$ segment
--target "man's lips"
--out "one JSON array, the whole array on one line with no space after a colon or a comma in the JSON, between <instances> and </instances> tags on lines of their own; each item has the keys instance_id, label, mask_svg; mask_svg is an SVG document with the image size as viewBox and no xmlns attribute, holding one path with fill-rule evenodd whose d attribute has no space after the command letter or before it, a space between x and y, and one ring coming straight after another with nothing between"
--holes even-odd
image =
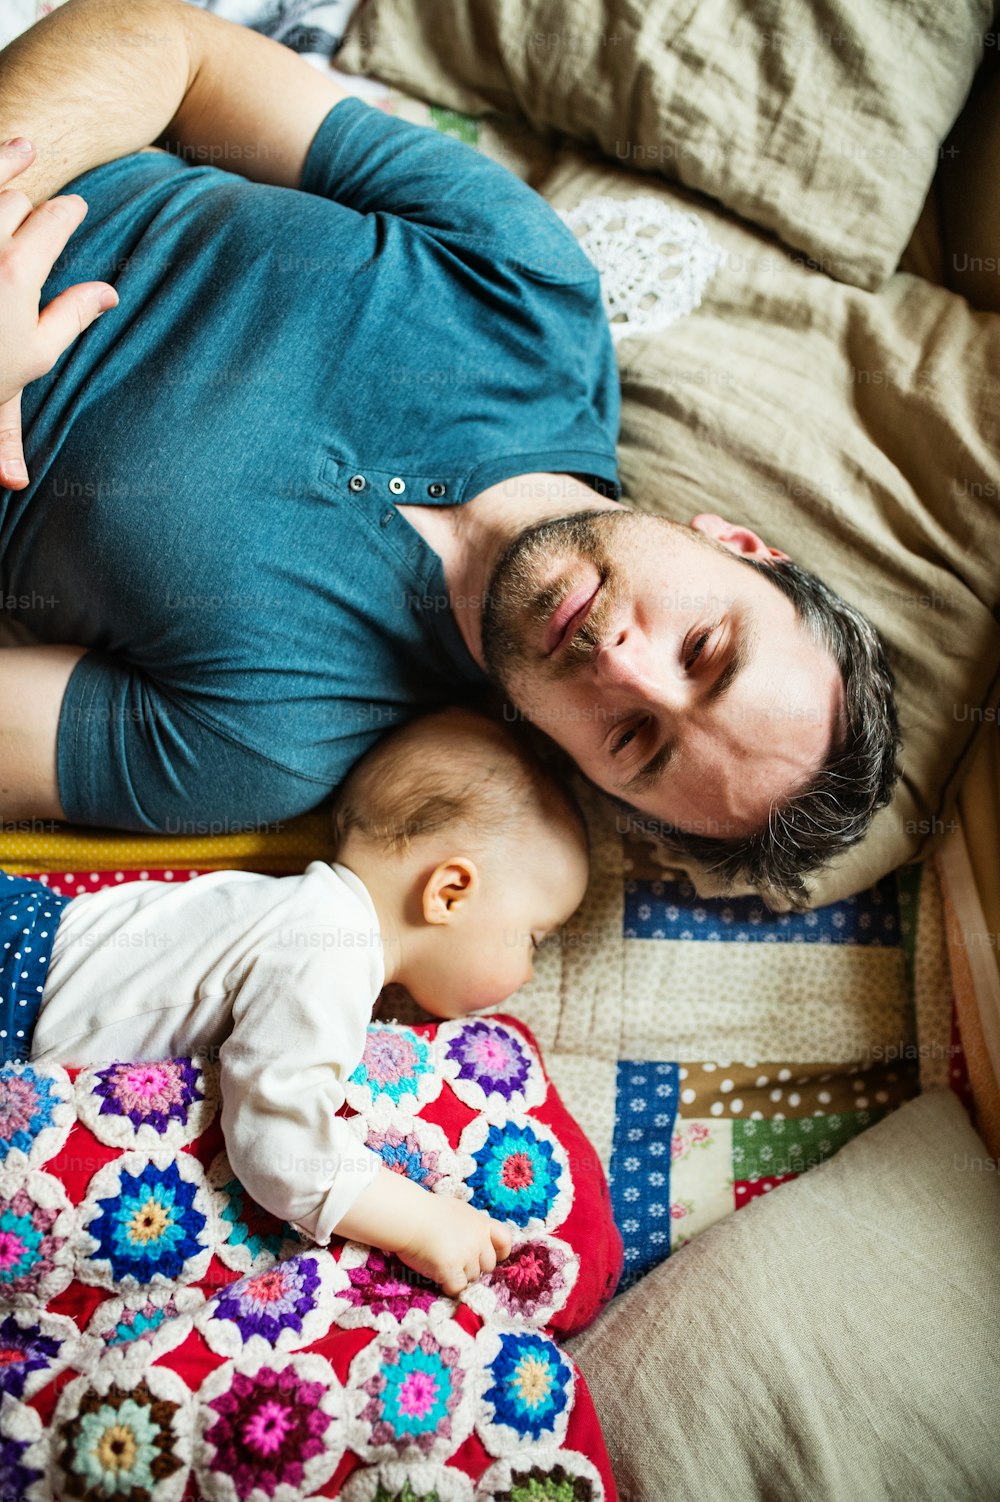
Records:
<instances>
[{"instance_id":1,"label":"man's lips","mask_svg":"<svg viewBox=\"0 0 1000 1502\"><path fill-rule=\"evenodd\" d=\"M596 586L586 584L570 592L554 612L545 631L543 649L545 656L552 656L565 641L569 640L586 618L603 582L600 578Z\"/></svg>"}]
</instances>

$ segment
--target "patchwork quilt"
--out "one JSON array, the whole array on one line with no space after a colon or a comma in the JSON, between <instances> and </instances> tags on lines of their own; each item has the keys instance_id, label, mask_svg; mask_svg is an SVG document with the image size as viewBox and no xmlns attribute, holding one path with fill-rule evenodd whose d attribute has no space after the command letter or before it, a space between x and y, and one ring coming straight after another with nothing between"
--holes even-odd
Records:
<instances>
[{"instance_id":1,"label":"patchwork quilt","mask_svg":"<svg viewBox=\"0 0 1000 1502\"><path fill-rule=\"evenodd\" d=\"M771 913L756 898L700 899L651 843L620 833L594 796L589 807L595 876L584 905L545 956L532 985L504 1006L533 1026L566 1101L589 1134L608 1169L614 1212L626 1246L622 1291L721 1217L830 1157L847 1141L932 1083L950 1085L969 1106L968 1082L943 934L940 885L933 862L901 869L867 892L801 915Z\"/></svg>"}]
</instances>

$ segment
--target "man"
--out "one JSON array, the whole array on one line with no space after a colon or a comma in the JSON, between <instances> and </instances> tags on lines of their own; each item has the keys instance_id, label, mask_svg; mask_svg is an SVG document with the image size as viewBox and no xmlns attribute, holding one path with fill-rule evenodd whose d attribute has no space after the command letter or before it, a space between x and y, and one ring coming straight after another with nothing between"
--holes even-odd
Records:
<instances>
[{"instance_id":1,"label":"man","mask_svg":"<svg viewBox=\"0 0 1000 1502\"><path fill-rule=\"evenodd\" d=\"M0 257L9 301L69 297L90 311L100 290L119 303L54 363L19 368L5 399L24 381L24 446L31 478L3 472L0 566L8 608L39 643L4 653L0 780L6 817L41 816L172 832L282 818L316 806L385 727L417 708L471 695L492 680L605 791L671 830L674 843L798 900L803 875L861 836L895 780L896 726L889 671L872 626L754 533L709 514L685 528L631 511L617 500L618 382L597 275L557 216L525 185L466 146L367 107L275 43L174 0L70 0L0 55L0 138L27 137L35 150L16 187L0 195ZM49 274L36 210L66 185L85 193L88 220ZM19 458L17 410L7 402L7 461ZM72 195L47 206L64 227L80 214Z\"/></svg>"}]
</instances>

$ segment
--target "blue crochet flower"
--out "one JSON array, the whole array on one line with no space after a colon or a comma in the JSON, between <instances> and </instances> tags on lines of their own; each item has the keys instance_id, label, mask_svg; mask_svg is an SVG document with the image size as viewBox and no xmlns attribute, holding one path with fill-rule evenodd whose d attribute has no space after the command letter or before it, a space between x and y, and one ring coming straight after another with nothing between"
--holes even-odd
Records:
<instances>
[{"instance_id":1,"label":"blue crochet flower","mask_svg":"<svg viewBox=\"0 0 1000 1502\"><path fill-rule=\"evenodd\" d=\"M119 1180L121 1187L119 1195L97 1200L103 1211L87 1228L99 1245L93 1260L107 1259L115 1279L131 1277L144 1285L156 1274L172 1280L180 1276L188 1259L203 1251L202 1236L206 1227L206 1218L194 1205L198 1186L181 1178L177 1162L172 1162L162 1169L148 1162L137 1176L122 1169Z\"/></svg>"},{"instance_id":2,"label":"blue crochet flower","mask_svg":"<svg viewBox=\"0 0 1000 1502\"><path fill-rule=\"evenodd\" d=\"M501 1332L501 1349L488 1368L494 1382L485 1395L486 1401L494 1406L494 1423L509 1427L522 1437L538 1440L544 1437L556 1437L556 1422L568 1404L573 1370L552 1342L535 1333L511 1333Z\"/></svg>"},{"instance_id":3,"label":"blue crochet flower","mask_svg":"<svg viewBox=\"0 0 1000 1502\"><path fill-rule=\"evenodd\" d=\"M420 1092L420 1081L426 1076L434 1077L435 1069L430 1043L411 1028L383 1024L370 1024L367 1029L365 1049L362 1059L349 1077L349 1083L363 1090L373 1103L381 1096L388 1096L398 1106L403 1098L409 1097L411 1103L416 1102Z\"/></svg>"},{"instance_id":4,"label":"blue crochet flower","mask_svg":"<svg viewBox=\"0 0 1000 1502\"><path fill-rule=\"evenodd\" d=\"M454 1390L452 1371L445 1363L439 1350L425 1350L418 1346L411 1352L401 1353L398 1361L384 1369L385 1384L381 1396L384 1412L384 1421L392 1426L395 1435L415 1438L426 1433L436 1434L448 1417L449 1402Z\"/></svg>"},{"instance_id":5,"label":"blue crochet flower","mask_svg":"<svg viewBox=\"0 0 1000 1502\"><path fill-rule=\"evenodd\" d=\"M230 1246L245 1246L254 1262L263 1251L274 1257L278 1257L287 1240L295 1235L292 1228L261 1208L234 1176L222 1186L221 1192L227 1199L221 1211L221 1221L232 1228L226 1240Z\"/></svg>"},{"instance_id":6,"label":"blue crochet flower","mask_svg":"<svg viewBox=\"0 0 1000 1502\"><path fill-rule=\"evenodd\" d=\"M60 1097L52 1095L57 1083L54 1078L37 1072L29 1065L8 1065L0 1067L0 1163L5 1162L12 1149L18 1149L27 1155L34 1141L42 1130L54 1125L54 1108Z\"/></svg>"},{"instance_id":7,"label":"blue crochet flower","mask_svg":"<svg viewBox=\"0 0 1000 1502\"><path fill-rule=\"evenodd\" d=\"M559 1192L563 1168L554 1158L552 1143L536 1134L530 1126L508 1123L501 1126L491 1125L483 1146L472 1154L477 1167L467 1180L473 1191L472 1204L498 1219L511 1221L524 1228L533 1217L545 1221Z\"/></svg>"},{"instance_id":8,"label":"blue crochet flower","mask_svg":"<svg viewBox=\"0 0 1000 1502\"><path fill-rule=\"evenodd\" d=\"M154 1308L147 1305L148 1312L143 1309L127 1311L112 1329L104 1334L105 1345L125 1345L150 1336L163 1324L167 1317L169 1310L165 1307Z\"/></svg>"}]
</instances>

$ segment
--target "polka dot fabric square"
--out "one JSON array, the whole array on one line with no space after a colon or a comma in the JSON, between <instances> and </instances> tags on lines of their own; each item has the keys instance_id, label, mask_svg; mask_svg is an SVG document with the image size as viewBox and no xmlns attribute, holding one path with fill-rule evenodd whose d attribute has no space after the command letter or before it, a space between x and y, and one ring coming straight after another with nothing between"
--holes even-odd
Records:
<instances>
[{"instance_id":1,"label":"polka dot fabric square","mask_svg":"<svg viewBox=\"0 0 1000 1502\"><path fill-rule=\"evenodd\" d=\"M514 1245L509 1259L455 1300L383 1252L348 1241L317 1247L268 1215L240 1186L224 1153L216 1064L199 1057L72 1068L15 1063L0 1066L0 1493L24 1499L128 1497L131 1502L275 1502L342 1496L360 1502L507 1502L515 1496L597 1502L617 1497L604 1442L584 1379L558 1340L589 1323L612 1295L622 1270L622 1249L600 1160L558 1099L531 1033L513 1018L493 1017L417 1027L373 1023L342 1114L389 1165L434 1192L462 1197L510 1224Z\"/></svg>"}]
</instances>

